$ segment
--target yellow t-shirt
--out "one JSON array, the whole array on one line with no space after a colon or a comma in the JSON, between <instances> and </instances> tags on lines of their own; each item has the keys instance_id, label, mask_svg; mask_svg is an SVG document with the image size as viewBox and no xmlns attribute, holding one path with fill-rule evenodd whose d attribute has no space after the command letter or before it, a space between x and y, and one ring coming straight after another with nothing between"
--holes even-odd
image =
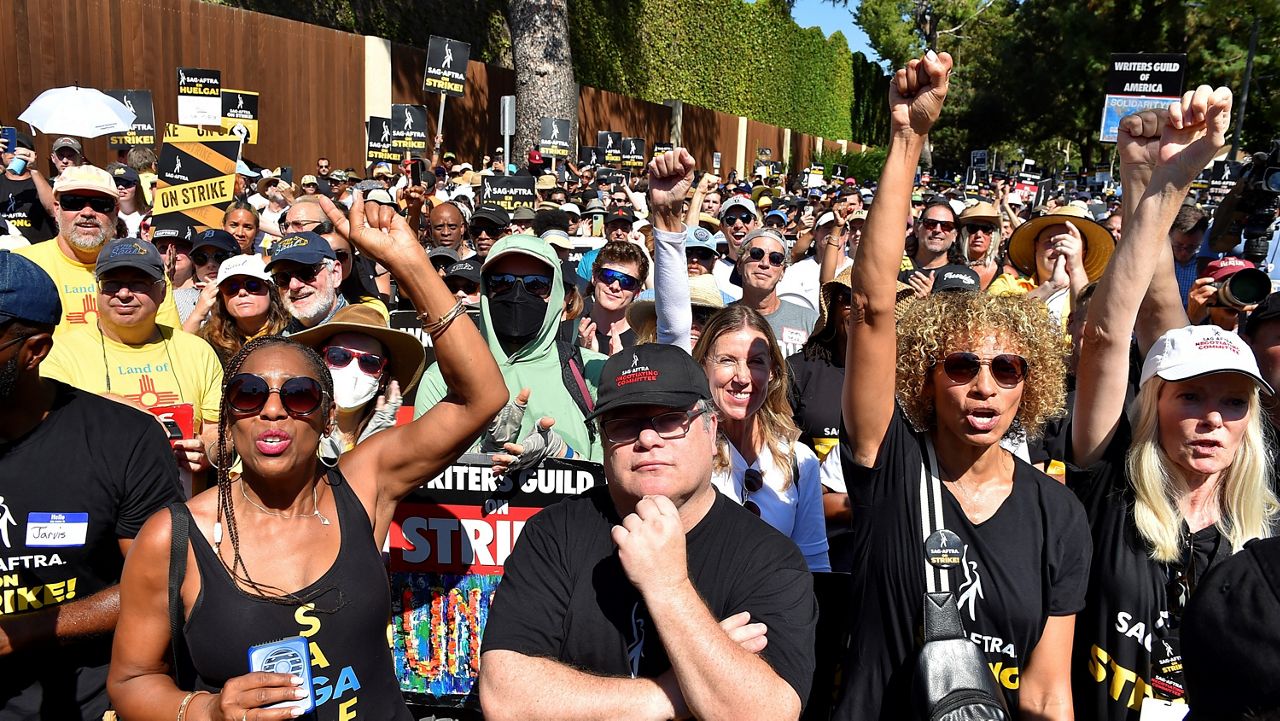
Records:
<instances>
[{"instance_id":1,"label":"yellow t-shirt","mask_svg":"<svg viewBox=\"0 0 1280 721\"><path fill-rule=\"evenodd\" d=\"M194 418L215 424L219 418L223 368L212 348L201 337L160 325L161 339L141 346L129 346L104 337L94 326L70 327L55 340L53 349L41 365L41 374L93 393L111 392L136 402L145 408L187 404L192 406Z\"/></svg>"},{"instance_id":2,"label":"yellow t-shirt","mask_svg":"<svg viewBox=\"0 0 1280 721\"><path fill-rule=\"evenodd\" d=\"M84 264L65 255L59 246L57 239L46 241L13 251L33 261L50 275L59 291L63 312L63 319L55 329L55 340L60 340L66 330L75 326L87 325L94 329L97 325L97 303L98 291L93 264ZM173 297L173 291L170 281L166 279L166 297L157 310L157 324L178 328L182 327Z\"/></svg>"},{"instance_id":3,"label":"yellow t-shirt","mask_svg":"<svg viewBox=\"0 0 1280 721\"><path fill-rule=\"evenodd\" d=\"M1033 280L1007 273L996 277L988 287L987 293L994 295L1024 295L1038 287ZM1049 308L1050 314L1060 322L1062 330L1066 331L1071 310L1070 293L1063 289L1045 301Z\"/></svg>"}]
</instances>

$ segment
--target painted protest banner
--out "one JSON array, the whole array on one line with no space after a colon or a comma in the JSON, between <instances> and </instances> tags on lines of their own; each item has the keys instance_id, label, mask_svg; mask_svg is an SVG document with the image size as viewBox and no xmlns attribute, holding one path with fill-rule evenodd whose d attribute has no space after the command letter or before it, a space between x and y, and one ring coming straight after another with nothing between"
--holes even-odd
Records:
<instances>
[{"instance_id":1,"label":"painted protest banner","mask_svg":"<svg viewBox=\"0 0 1280 721\"><path fill-rule=\"evenodd\" d=\"M402 158L402 154L397 152L393 146L392 122L390 118L371 116L366 125L367 136L366 151L366 163L371 164L379 162L398 163Z\"/></svg>"},{"instance_id":2,"label":"painted protest banner","mask_svg":"<svg viewBox=\"0 0 1280 721\"><path fill-rule=\"evenodd\" d=\"M578 164L596 166L600 165L604 160L604 154L602 148L597 146L580 146L578 150Z\"/></svg>"},{"instance_id":3,"label":"painted protest banner","mask_svg":"<svg viewBox=\"0 0 1280 721\"><path fill-rule=\"evenodd\" d=\"M391 128L392 148L399 152L397 160L402 159L405 152L415 155L425 155L427 147L427 110L425 106L404 104L392 104Z\"/></svg>"},{"instance_id":4,"label":"painted protest banner","mask_svg":"<svg viewBox=\"0 0 1280 721\"><path fill-rule=\"evenodd\" d=\"M646 162L645 145L645 139L636 137L631 137L622 139L621 163L623 168L638 169L643 168Z\"/></svg>"},{"instance_id":5,"label":"painted protest banner","mask_svg":"<svg viewBox=\"0 0 1280 721\"><path fill-rule=\"evenodd\" d=\"M597 144L601 149L603 153L604 162L609 163L621 163L621 144L622 136L620 132L608 131L597 131Z\"/></svg>"},{"instance_id":6,"label":"painted protest banner","mask_svg":"<svg viewBox=\"0 0 1280 721\"><path fill-rule=\"evenodd\" d=\"M153 147L157 144L155 118L152 93L149 89L119 89L102 91L123 104L135 114L135 119L129 130L122 134L117 133L108 135L108 148L113 149L126 149L136 146Z\"/></svg>"},{"instance_id":7,"label":"painted protest banner","mask_svg":"<svg viewBox=\"0 0 1280 721\"><path fill-rule=\"evenodd\" d=\"M188 125L220 125L222 108L221 97L221 71L214 69L190 68L178 67L177 72L177 107L178 123Z\"/></svg>"},{"instance_id":8,"label":"painted protest banner","mask_svg":"<svg viewBox=\"0 0 1280 721\"><path fill-rule=\"evenodd\" d=\"M258 134L259 102L259 92L226 89L222 91L221 114L221 127L243 139L245 144L257 144Z\"/></svg>"},{"instance_id":9,"label":"painted protest banner","mask_svg":"<svg viewBox=\"0 0 1280 721\"><path fill-rule=\"evenodd\" d=\"M467 69L470 47L468 43L432 35L429 40L423 84L423 91L458 97L464 95Z\"/></svg>"},{"instance_id":10,"label":"painted protest banner","mask_svg":"<svg viewBox=\"0 0 1280 721\"><path fill-rule=\"evenodd\" d=\"M538 201L535 188L536 180L531 176L482 176L482 183L481 202L495 203L510 211L520 207L534 207Z\"/></svg>"},{"instance_id":11,"label":"painted protest banner","mask_svg":"<svg viewBox=\"0 0 1280 721\"><path fill-rule=\"evenodd\" d=\"M1100 141L1105 142L1116 142L1120 118L1143 109L1166 107L1181 96L1186 70L1186 54L1117 53L1111 55L1107 80L1105 88L1106 94L1100 128Z\"/></svg>"},{"instance_id":12,"label":"painted protest banner","mask_svg":"<svg viewBox=\"0 0 1280 721\"><path fill-rule=\"evenodd\" d=\"M176 214L198 230L221 227L224 210L234 198L235 168L241 145L240 137L233 134L206 134L197 129L180 130L173 126L175 131L172 135L167 132L158 163L158 177L154 195L153 213L157 216Z\"/></svg>"},{"instance_id":13,"label":"painted protest banner","mask_svg":"<svg viewBox=\"0 0 1280 721\"><path fill-rule=\"evenodd\" d=\"M540 128L539 151L545 156L563 159L568 157L570 152L570 142L571 124L569 119L542 117L540 121Z\"/></svg>"},{"instance_id":14,"label":"painted protest banner","mask_svg":"<svg viewBox=\"0 0 1280 721\"><path fill-rule=\"evenodd\" d=\"M662 143L655 143L653 147L653 157L657 157L661 155L674 150L674 144L669 142L664 142Z\"/></svg>"},{"instance_id":15,"label":"painted protest banner","mask_svg":"<svg viewBox=\"0 0 1280 721\"><path fill-rule=\"evenodd\" d=\"M392 655L402 691L411 702L426 703L444 700L474 704L481 640L494 592L501 581L504 565L528 520L542 509L566 497L605 483L601 465L578 460L548 459L539 467L495 478L485 457L472 454L415 490L396 507L389 540L392 601Z\"/></svg>"}]
</instances>

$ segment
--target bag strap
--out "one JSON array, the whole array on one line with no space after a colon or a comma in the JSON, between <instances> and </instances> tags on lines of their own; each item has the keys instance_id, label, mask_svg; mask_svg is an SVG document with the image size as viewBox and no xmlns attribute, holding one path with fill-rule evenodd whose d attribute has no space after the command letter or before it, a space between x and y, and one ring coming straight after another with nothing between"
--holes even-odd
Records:
<instances>
[{"instance_id":1,"label":"bag strap","mask_svg":"<svg viewBox=\"0 0 1280 721\"><path fill-rule=\"evenodd\" d=\"M562 380L568 392L585 417L594 411L595 405L583 372L584 364L579 346L557 340L556 345L562 365ZM590 439L594 441L596 437L595 424L587 423L586 428Z\"/></svg>"},{"instance_id":2,"label":"bag strap","mask_svg":"<svg viewBox=\"0 0 1280 721\"><path fill-rule=\"evenodd\" d=\"M193 670L186 649L185 639L182 633L184 611L181 596L181 587L186 574L187 556L191 516L183 503L175 503L168 506L171 517L171 542L168 579L168 602L171 636L172 668L178 688L185 690L192 686Z\"/></svg>"},{"instance_id":3,"label":"bag strap","mask_svg":"<svg viewBox=\"0 0 1280 721\"><path fill-rule=\"evenodd\" d=\"M923 455L919 482L920 486L919 491L922 535L921 540L922 546L933 533L944 528L941 481L938 476L938 468L935 450L928 436L923 435ZM926 587L928 593L950 592L950 572L934 566L926 560L924 564Z\"/></svg>"}]
</instances>

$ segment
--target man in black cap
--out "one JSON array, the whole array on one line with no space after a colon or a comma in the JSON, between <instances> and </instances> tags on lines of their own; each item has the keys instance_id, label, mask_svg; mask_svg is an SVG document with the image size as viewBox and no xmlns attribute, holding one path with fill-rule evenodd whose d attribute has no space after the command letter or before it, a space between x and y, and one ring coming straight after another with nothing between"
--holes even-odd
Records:
<instances>
[{"instance_id":1,"label":"man in black cap","mask_svg":"<svg viewBox=\"0 0 1280 721\"><path fill-rule=\"evenodd\" d=\"M604 466L607 483L546 509L528 521L508 561L488 619L480 676L480 697L486 719L525 719L555 713L572 717L622 718L740 717L798 719L812 676L816 610L811 577L795 545L756 516L717 492L710 483L718 423L704 372L685 351L670 345L646 344L611 357L605 365L595 413L605 440Z\"/></svg>"},{"instance_id":2,"label":"man in black cap","mask_svg":"<svg viewBox=\"0 0 1280 721\"><path fill-rule=\"evenodd\" d=\"M50 160L55 170L55 175L60 175L69 168L86 164L82 145L79 140L71 137L61 137L53 142Z\"/></svg>"},{"instance_id":3,"label":"man in black cap","mask_svg":"<svg viewBox=\"0 0 1280 721\"><path fill-rule=\"evenodd\" d=\"M215 442L221 401L222 366L212 348L202 339L184 331L157 323L157 312L167 296L163 260L154 246L142 240L125 238L107 242L100 251L95 268L98 316L96 326L77 326L64 330L42 368L44 375L159 415L174 414L181 416L181 435L174 438L174 453L181 467L194 472L208 468L205 443Z\"/></svg>"},{"instance_id":4,"label":"man in black cap","mask_svg":"<svg viewBox=\"0 0 1280 721\"><path fill-rule=\"evenodd\" d=\"M480 295L481 267L479 262L468 259L459 261L448 267L443 276L446 285L458 300L469 306L478 306L480 301Z\"/></svg>"},{"instance_id":5,"label":"man in black cap","mask_svg":"<svg viewBox=\"0 0 1280 721\"><path fill-rule=\"evenodd\" d=\"M285 303L293 319L285 332L292 333L316 326L329 320L347 303L338 289L341 283L341 270L331 246L324 238L314 232L305 231L287 234L272 245L270 259L266 267L277 287L284 291Z\"/></svg>"},{"instance_id":6,"label":"man in black cap","mask_svg":"<svg viewBox=\"0 0 1280 721\"><path fill-rule=\"evenodd\" d=\"M630 208L614 206L604 217L604 236L607 241L628 241L636 219Z\"/></svg>"},{"instance_id":7,"label":"man in black cap","mask_svg":"<svg viewBox=\"0 0 1280 721\"><path fill-rule=\"evenodd\" d=\"M58 291L50 277L31 260L0 251L0 480L0 567L6 580L0 599L0 719L101 719L108 706L105 681L119 605L117 587L124 558L141 525L153 512L181 499L177 470L160 424L152 417L55 380L41 378L41 366L53 347L52 332L63 316Z\"/></svg>"},{"instance_id":8,"label":"man in black cap","mask_svg":"<svg viewBox=\"0 0 1280 721\"><path fill-rule=\"evenodd\" d=\"M482 261L488 254L493 245L502 238L510 234L511 217L504 208L494 203L481 203L471 216L468 229L470 237L475 247L476 254Z\"/></svg>"},{"instance_id":9,"label":"man in black cap","mask_svg":"<svg viewBox=\"0 0 1280 721\"><path fill-rule=\"evenodd\" d=\"M57 235L58 231L54 220L55 214L54 192L49 182L36 166L37 157L34 151L34 141L29 134L19 131L17 136L16 148L5 148L0 156L5 168L0 181L0 214L13 230L20 232L31 244L46 241ZM21 173L13 173L9 167L16 157L24 166Z\"/></svg>"}]
</instances>

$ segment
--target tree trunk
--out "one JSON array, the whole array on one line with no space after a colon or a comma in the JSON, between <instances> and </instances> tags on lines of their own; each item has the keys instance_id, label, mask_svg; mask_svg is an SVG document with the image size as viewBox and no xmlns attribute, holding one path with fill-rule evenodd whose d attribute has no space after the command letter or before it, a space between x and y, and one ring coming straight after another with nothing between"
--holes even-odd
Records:
<instances>
[{"instance_id":1,"label":"tree trunk","mask_svg":"<svg viewBox=\"0 0 1280 721\"><path fill-rule=\"evenodd\" d=\"M578 91L574 78L567 20L567 0L507 0L507 21L511 36L513 64L516 76L516 126L509 161L526 167L528 151L539 142L541 117L569 119L571 124L570 137L577 139L577 109ZM570 160L576 160L576 143L570 149Z\"/></svg>"}]
</instances>

